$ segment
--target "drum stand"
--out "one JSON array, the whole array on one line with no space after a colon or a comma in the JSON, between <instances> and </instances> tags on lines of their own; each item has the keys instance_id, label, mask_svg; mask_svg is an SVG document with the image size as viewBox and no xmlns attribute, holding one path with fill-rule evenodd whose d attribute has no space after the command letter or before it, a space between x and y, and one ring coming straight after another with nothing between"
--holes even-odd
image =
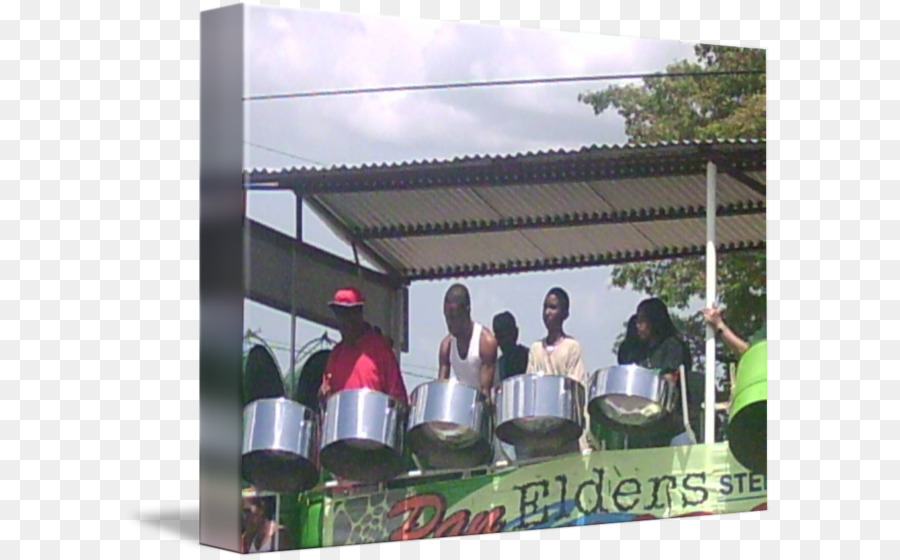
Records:
<instances>
[{"instance_id":1,"label":"drum stand","mask_svg":"<svg viewBox=\"0 0 900 560\"><path fill-rule=\"evenodd\" d=\"M679 372L682 412L683 421L685 430L692 444L697 444L697 439L695 433L694 433L690 424L687 400L686 380L685 369L682 364L679 368ZM626 449L627 447L627 439L626 441Z\"/></svg>"}]
</instances>

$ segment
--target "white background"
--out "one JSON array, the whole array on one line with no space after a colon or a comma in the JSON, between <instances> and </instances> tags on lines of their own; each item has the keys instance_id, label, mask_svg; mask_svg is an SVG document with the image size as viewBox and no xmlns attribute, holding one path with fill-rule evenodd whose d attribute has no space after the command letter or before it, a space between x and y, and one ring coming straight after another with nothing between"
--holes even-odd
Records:
<instances>
[{"instance_id":1,"label":"white background","mask_svg":"<svg viewBox=\"0 0 900 560\"><path fill-rule=\"evenodd\" d=\"M0 435L0 556L14 558L210 558L230 555L197 545L198 487L198 306L199 10L217 7L218 2L25 2L0 2ZM423 2L421 7L401 2L266 2L271 5L644 37L762 46L768 50L769 335L770 339L769 512L721 517L599 526L483 537L285 553L292 558L500 558L760 558L897 558L900 511L898 433L900 425L896 286L899 279L896 169L900 24L894 4L742 2L626 2L612 3Z\"/></svg>"}]
</instances>

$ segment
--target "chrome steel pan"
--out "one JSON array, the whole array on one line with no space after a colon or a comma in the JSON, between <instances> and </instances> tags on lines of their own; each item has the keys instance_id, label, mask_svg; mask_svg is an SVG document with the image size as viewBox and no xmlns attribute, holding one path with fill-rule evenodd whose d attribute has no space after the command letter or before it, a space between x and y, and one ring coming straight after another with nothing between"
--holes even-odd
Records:
<instances>
[{"instance_id":1,"label":"chrome steel pan","mask_svg":"<svg viewBox=\"0 0 900 560\"><path fill-rule=\"evenodd\" d=\"M418 387L410 394L410 411L406 441L424 468L459 469L479 466L490 462L493 453L491 431L490 405L486 396L481 391L452 379L429 382Z\"/></svg>"},{"instance_id":2,"label":"chrome steel pan","mask_svg":"<svg viewBox=\"0 0 900 560\"><path fill-rule=\"evenodd\" d=\"M243 423L242 468L244 478L262 490L277 492L300 492L310 489L318 482L320 471L318 464L318 443L319 427L317 414L308 407L284 398L258 399L244 407Z\"/></svg>"},{"instance_id":3,"label":"chrome steel pan","mask_svg":"<svg viewBox=\"0 0 900 560\"><path fill-rule=\"evenodd\" d=\"M584 424L585 388L578 382L568 377L533 373L526 373L508 379L494 389L495 417L495 435L504 442L533 448L546 447L558 447L577 439L582 435Z\"/></svg>"},{"instance_id":4,"label":"chrome steel pan","mask_svg":"<svg viewBox=\"0 0 900 560\"><path fill-rule=\"evenodd\" d=\"M384 482L404 471L403 443L407 412L406 406L384 393L367 389L341 391L331 396L325 404L320 456L323 467L340 477L359 482L367 483Z\"/></svg>"},{"instance_id":5,"label":"chrome steel pan","mask_svg":"<svg viewBox=\"0 0 900 560\"><path fill-rule=\"evenodd\" d=\"M678 398L677 387L675 383L663 379L657 371L634 365L625 365L599 370L593 374L588 391L589 398L588 409L591 418L608 426L627 433L638 433L655 424L673 412Z\"/></svg>"}]
</instances>

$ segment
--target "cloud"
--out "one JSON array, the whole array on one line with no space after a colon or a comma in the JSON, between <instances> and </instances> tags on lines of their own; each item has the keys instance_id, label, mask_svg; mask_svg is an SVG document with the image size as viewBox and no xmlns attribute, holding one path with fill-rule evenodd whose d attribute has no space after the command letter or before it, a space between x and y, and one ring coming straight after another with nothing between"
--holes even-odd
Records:
<instances>
[{"instance_id":1,"label":"cloud","mask_svg":"<svg viewBox=\"0 0 900 560\"><path fill-rule=\"evenodd\" d=\"M250 10L248 38L248 92L254 94L296 92L368 87L603 74L659 70L674 59L690 55L690 46L679 43L500 27L370 17L257 7ZM595 117L590 107L577 101L577 94L608 85L602 82L575 83L409 92L250 102L247 106L251 141L327 164L357 164L445 158L471 154L508 153L561 148L572 149L595 143L620 143L625 140L623 119L611 113ZM301 161L258 150L250 151L251 165L271 167L305 164Z\"/></svg>"}]
</instances>

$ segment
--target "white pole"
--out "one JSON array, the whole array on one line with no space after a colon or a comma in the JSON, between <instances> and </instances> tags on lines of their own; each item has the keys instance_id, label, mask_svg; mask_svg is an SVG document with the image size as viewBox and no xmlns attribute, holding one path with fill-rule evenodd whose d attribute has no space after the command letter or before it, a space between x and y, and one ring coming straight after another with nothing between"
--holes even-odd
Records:
<instances>
[{"instance_id":1,"label":"white pole","mask_svg":"<svg viewBox=\"0 0 900 560\"><path fill-rule=\"evenodd\" d=\"M706 306L710 307L716 304L716 234L715 230L716 210L716 181L717 167L710 160L707 164L707 187L706 224L707 228L706 253ZM712 326L706 325L705 394L705 412L704 443L710 444L715 442L715 332Z\"/></svg>"},{"instance_id":2,"label":"white pole","mask_svg":"<svg viewBox=\"0 0 900 560\"><path fill-rule=\"evenodd\" d=\"M290 317L291 321L290 330L290 354L288 378L291 380L291 394L286 396L291 399L296 388L295 370L296 368L296 329L297 325L296 296L297 288L298 245L302 240L302 198L295 191L296 212L295 235L295 240L292 246L291 277L291 308Z\"/></svg>"}]
</instances>

